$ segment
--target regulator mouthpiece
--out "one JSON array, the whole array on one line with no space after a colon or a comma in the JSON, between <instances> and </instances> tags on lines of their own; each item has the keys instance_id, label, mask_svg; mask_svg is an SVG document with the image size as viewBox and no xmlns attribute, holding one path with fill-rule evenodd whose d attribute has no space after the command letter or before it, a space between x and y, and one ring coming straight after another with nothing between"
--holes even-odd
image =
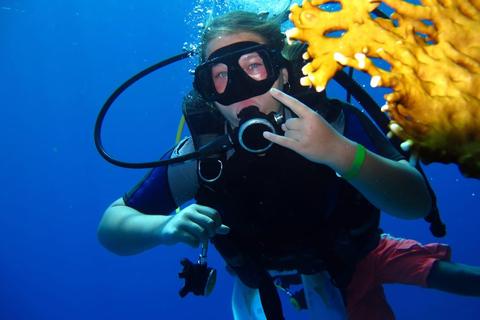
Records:
<instances>
[{"instance_id":1,"label":"regulator mouthpiece","mask_svg":"<svg viewBox=\"0 0 480 320\"><path fill-rule=\"evenodd\" d=\"M280 125L283 121L283 116L271 112L268 116L259 111L258 107L251 106L244 109L237 115L240 120L240 125L238 133L238 140L240 145L246 150L253 153L262 153L269 149L274 144L263 137L263 132L267 131L273 133L277 133L275 126Z\"/></svg>"}]
</instances>

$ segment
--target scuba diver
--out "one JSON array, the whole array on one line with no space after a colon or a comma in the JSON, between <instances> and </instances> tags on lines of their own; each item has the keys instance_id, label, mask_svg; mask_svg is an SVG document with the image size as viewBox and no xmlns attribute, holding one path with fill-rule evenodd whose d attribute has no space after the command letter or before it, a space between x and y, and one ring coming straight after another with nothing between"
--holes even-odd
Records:
<instances>
[{"instance_id":1,"label":"scuba diver","mask_svg":"<svg viewBox=\"0 0 480 320\"><path fill-rule=\"evenodd\" d=\"M235 319L284 319L275 279L292 274L303 286L306 306L315 320L327 314L332 319L395 319L384 295L382 283L410 284L466 295L480 295L479 268L450 263L450 247L440 244L422 245L412 240L399 239L383 234L379 227L380 211L402 219L419 219L428 215L432 201L424 180L362 112L344 102L327 98L325 94L301 88L289 55L297 54L295 46L288 46L279 28L282 20L244 11L234 11L212 19L204 29L194 81L194 90L185 97L183 109L192 136L184 139L163 155L162 160L180 158L214 142L222 146L217 153L199 156L192 160L153 168L139 183L106 210L98 228L98 239L105 248L118 255L134 255L161 245L187 244L194 248L211 241L224 259L230 273L234 276L233 311ZM198 289L191 283L180 293L208 294L208 290ZM182 260L184 278L196 273L191 264ZM193 199L197 202L175 212L176 208ZM321 310L322 300L328 300L327 306Z\"/></svg>"}]
</instances>

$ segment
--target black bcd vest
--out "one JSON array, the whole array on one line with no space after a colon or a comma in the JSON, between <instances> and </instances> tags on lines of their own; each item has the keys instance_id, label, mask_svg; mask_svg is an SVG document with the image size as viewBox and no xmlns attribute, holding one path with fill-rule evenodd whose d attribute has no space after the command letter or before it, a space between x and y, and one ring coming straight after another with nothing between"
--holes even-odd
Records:
<instances>
[{"instance_id":1,"label":"black bcd vest","mask_svg":"<svg viewBox=\"0 0 480 320\"><path fill-rule=\"evenodd\" d=\"M219 179L208 183L200 179L201 185L196 197L198 203L214 207L222 214L223 223L232 228L228 235L215 235L213 242L221 255L246 285L257 288L264 270L297 270L301 273L310 274L327 269L337 285L344 287L350 281L356 262L378 245L380 212L343 179L338 178L333 170L325 166L313 163L289 149L274 145L262 157L237 147L232 156L227 159L225 152L206 159L200 159L204 168L211 162L216 164L219 159L223 164L223 172ZM197 98L193 92L188 104L184 103L184 114L190 113L195 117L186 117L197 149L207 140L215 138L224 133L224 123L217 111ZM329 110L328 99L319 99L319 113L331 122L337 117ZM192 130L191 125L202 119L202 130Z\"/></svg>"}]
</instances>

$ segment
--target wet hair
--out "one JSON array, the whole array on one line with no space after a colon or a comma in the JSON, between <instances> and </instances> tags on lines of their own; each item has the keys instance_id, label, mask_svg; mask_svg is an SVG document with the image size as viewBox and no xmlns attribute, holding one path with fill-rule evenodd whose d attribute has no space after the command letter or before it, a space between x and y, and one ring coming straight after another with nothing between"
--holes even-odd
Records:
<instances>
[{"instance_id":1,"label":"wet hair","mask_svg":"<svg viewBox=\"0 0 480 320\"><path fill-rule=\"evenodd\" d=\"M206 26L202 35L199 56L201 62L206 61L205 50L206 46L214 39L223 35L233 35L242 32L247 32L255 34L261 37L269 47L282 51L285 45L285 37L281 30L281 25L284 20L285 15L287 11L270 18L264 14L259 14L252 12L239 10L226 13L211 20Z\"/></svg>"}]
</instances>

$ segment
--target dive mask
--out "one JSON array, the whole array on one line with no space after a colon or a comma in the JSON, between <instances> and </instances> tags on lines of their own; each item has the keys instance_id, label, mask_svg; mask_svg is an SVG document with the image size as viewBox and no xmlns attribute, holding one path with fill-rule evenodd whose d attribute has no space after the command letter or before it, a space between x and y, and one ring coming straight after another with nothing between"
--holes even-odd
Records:
<instances>
[{"instance_id":1,"label":"dive mask","mask_svg":"<svg viewBox=\"0 0 480 320\"><path fill-rule=\"evenodd\" d=\"M266 93L273 85L278 78L280 69L284 67L284 61L280 52L265 45L254 42L238 42L214 51L210 56L207 61L198 66L195 71L194 88L199 92L203 99L209 102L216 101L223 105L227 105Z\"/></svg>"}]
</instances>

